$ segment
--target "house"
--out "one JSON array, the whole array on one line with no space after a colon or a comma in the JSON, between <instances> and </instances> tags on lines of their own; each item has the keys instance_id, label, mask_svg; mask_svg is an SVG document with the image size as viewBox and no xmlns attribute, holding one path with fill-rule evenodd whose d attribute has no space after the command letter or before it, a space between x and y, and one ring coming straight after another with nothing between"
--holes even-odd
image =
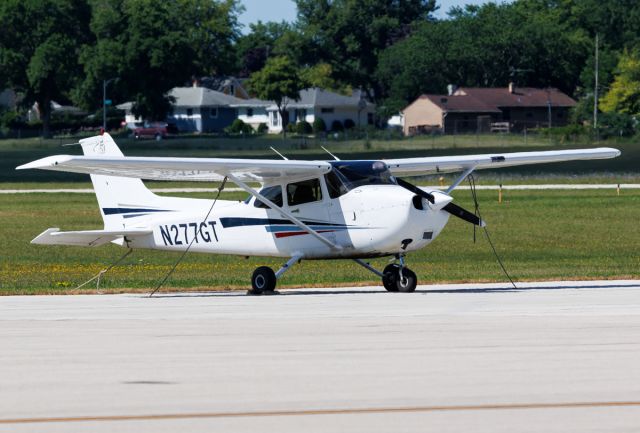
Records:
<instances>
[{"instance_id":1,"label":"house","mask_svg":"<svg viewBox=\"0 0 640 433\"><path fill-rule=\"evenodd\" d=\"M404 122L403 131L405 135L414 135L427 132L456 133L510 131L519 131L529 128L566 125L568 121L569 111L577 102L556 88L541 89L537 88L517 88L512 83L506 88L469 88L463 87L455 89L450 85L448 95L422 95L403 110Z\"/></svg>"},{"instance_id":2,"label":"house","mask_svg":"<svg viewBox=\"0 0 640 433\"><path fill-rule=\"evenodd\" d=\"M301 121L305 121L311 124L318 118L323 119L327 129L332 129L333 122L339 122L344 126L345 121L350 120L356 126L372 125L374 121L375 105L365 100L364 96L361 92L357 91L350 96L346 96L318 88L309 88L300 91L298 101L289 100L286 104L286 113L289 123L297 123ZM266 108L268 116L268 133L278 133L282 131L282 119L276 105L273 103Z\"/></svg>"},{"instance_id":3,"label":"house","mask_svg":"<svg viewBox=\"0 0 640 433\"><path fill-rule=\"evenodd\" d=\"M258 130L260 124L268 125L269 121L269 114L266 109L274 104L272 101L266 101L252 98L252 99L241 100L230 105L233 108L237 109L237 118L241 120L246 124L249 124L254 130Z\"/></svg>"},{"instance_id":4,"label":"house","mask_svg":"<svg viewBox=\"0 0 640 433\"><path fill-rule=\"evenodd\" d=\"M16 93L13 89L8 88L0 92L0 107L11 110L15 110L18 102L18 97Z\"/></svg>"},{"instance_id":5,"label":"house","mask_svg":"<svg viewBox=\"0 0 640 433\"><path fill-rule=\"evenodd\" d=\"M236 109L230 105L240 103L242 99L203 87L176 87L169 92L169 96L175 98L173 105L173 113L166 117L168 121L175 124L179 131L184 132L219 132L232 123L236 118Z\"/></svg>"},{"instance_id":6,"label":"house","mask_svg":"<svg viewBox=\"0 0 640 433\"><path fill-rule=\"evenodd\" d=\"M180 132L219 132L228 126L236 119L237 109L231 105L242 103L242 99L203 87L175 87L169 91L168 95L174 98L172 113L167 116L166 121L175 125ZM117 108L125 111L125 122L129 128L133 128L135 123L144 121L134 115L132 111L133 105L132 101L117 105Z\"/></svg>"}]
</instances>

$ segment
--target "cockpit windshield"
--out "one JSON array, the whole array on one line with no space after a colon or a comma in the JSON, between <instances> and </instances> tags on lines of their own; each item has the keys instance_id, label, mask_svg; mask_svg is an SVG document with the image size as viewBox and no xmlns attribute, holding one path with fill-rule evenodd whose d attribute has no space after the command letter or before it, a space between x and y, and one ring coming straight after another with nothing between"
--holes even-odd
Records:
<instances>
[{"instance_id":1,"label":"cockpit windshield","mask_svg":"<svg viewBox=\"0 0 640 433\"><path fill-rule=\"evenodd\" d=\"M332 198L334 198L360 186L367 185L395 184L395 181L387 167L382 161L330 161L333 169L326 177L328 189Z\"/></svg>"}]
</instances>

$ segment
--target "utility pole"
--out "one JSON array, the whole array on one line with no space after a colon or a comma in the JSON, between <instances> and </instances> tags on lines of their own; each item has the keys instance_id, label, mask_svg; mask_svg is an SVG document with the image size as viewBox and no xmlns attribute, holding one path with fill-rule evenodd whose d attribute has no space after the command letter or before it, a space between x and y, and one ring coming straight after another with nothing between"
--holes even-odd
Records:
<instances>
[{"instance_id":1,"label":"utility pole","mask_svg":"<svg viewBox=\"0 0 640 433\"><path fill-rule=\"evenodd\" d=\"M109 99L109 104L107 104L106 93L106 89L108 84L113 81L118 79L116 78L112 78L107 80L103 80L103 123L102 130L106 132L106 107L107 105L111 105L111 101Z\"/></svg>"},{"instance_id":2,"label":"utility pole","mask_svg":"<svg viewBox=\"0 0 640 433\"><path fill-rule=\"evenodd\" d=\"M593 121L593 125L594 129L597 129L598 111L598 92L599 82L598 84L599 76L599 37L596 33L595 40L595 73L594 96L594 100Z\"/></svg>"}]
</instances>

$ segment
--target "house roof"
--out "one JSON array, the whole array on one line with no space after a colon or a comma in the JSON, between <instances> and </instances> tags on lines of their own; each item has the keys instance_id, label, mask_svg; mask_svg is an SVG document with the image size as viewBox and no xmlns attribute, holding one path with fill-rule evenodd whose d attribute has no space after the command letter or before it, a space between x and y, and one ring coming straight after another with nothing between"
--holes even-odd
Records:
<instances>
[{"instance_id":1,"label":"house roof","mask_svg":"<svg viewBox=\"0 0 640 433\"><path fill-rule=\"evenodd\" d=\"M446 112L477 112L500 113L500 109L498 107L490 105L479 99L469 95L421 95L418 99L427 99Z\"/></svg>"},{"instance_id":2,"label":"house roof","mask_svg":"<svg viewBox=\"0 0 640 433\"><path fill-rule=\"evenodd\" d=\"M244 101L236 97L219 92L203 87L174 87L169 93L169 95L175 98L174 106L181 107L219 106L229 106L232 104L237 104Z\"/></svg>"},{"instance_id":3,"label":"house roof","mask_svg":"<svg viewBox=\"0 0 640 433\"><path fill-rule=\"evenodd\" d=\"M546 89L526 87L515 87L511 93L508 87L498 88L482 88L467 87L458 89L454 94L471 96L493 106L500 107L547 107L549 100L552 106L568 107L572 107L576 105L576 101L556 88L546 88Z\"/></svg>"},{"instance_id":4,"label":"house roof","mask_svg":"<svg viewBox=\"0 0 640 433\"><path fill-rule=\"evenodd\" d=\"M367 107L374 105L361 98L361 92L355 91L350 97L319 88L315 87L302 90L299 93L299 98L297 101L293 100L287 103L287 108L296 109L305 109L317 107L358 107L361 100L365 101ZM271 111L278 109L274 104L267 108Z\"/></svg>"},{"instance_id":5,"label":"house roof","mask_svg":"<svg viewBox=\"0 0 640 433\"><path fill-rule=\"evenodd\" d=\"M466 88L460 88L452 95L435 95L431 94L421 95L418 99L427 99L446 112L477 112L498 113L505 108L539 108L548 106L550 100L552 107L572 107L576 105L576 101L555 88L544 89L532 88L516 88L511 93L508 88Z\"/></svg>"},{"instance_id":6,"label":"house roof","mask_svg":"<svg viewBox=\"0 0 640 433\"><path fill-rule=\"evenodd\" d=\"M231 104L230 103L230 107L236 108L241 107L268 107L275 104L273 101L259 100L261 99L252 98L250 99L239 99L239 102Z\"/></svg>"}]
</instances>

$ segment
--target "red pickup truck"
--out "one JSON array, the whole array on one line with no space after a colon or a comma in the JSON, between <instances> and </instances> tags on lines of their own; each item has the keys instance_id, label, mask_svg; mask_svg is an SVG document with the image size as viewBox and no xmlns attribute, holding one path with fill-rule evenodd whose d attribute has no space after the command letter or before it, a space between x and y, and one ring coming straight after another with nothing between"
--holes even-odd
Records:
<instances>
[{"instance_id":1,"label":"red pickup truck","mask_svg":"<svg viewBox=\"0 0 640 433\"><path fill-rule=\"evenodd\" d=\"M141 126L137 127L133 130L133 136L137 139L147 138L150 139L161 140L167 137L168 133L168 124L161 122L155 122L151 123L145 123Z\"/></svg>"}]
</instances>

